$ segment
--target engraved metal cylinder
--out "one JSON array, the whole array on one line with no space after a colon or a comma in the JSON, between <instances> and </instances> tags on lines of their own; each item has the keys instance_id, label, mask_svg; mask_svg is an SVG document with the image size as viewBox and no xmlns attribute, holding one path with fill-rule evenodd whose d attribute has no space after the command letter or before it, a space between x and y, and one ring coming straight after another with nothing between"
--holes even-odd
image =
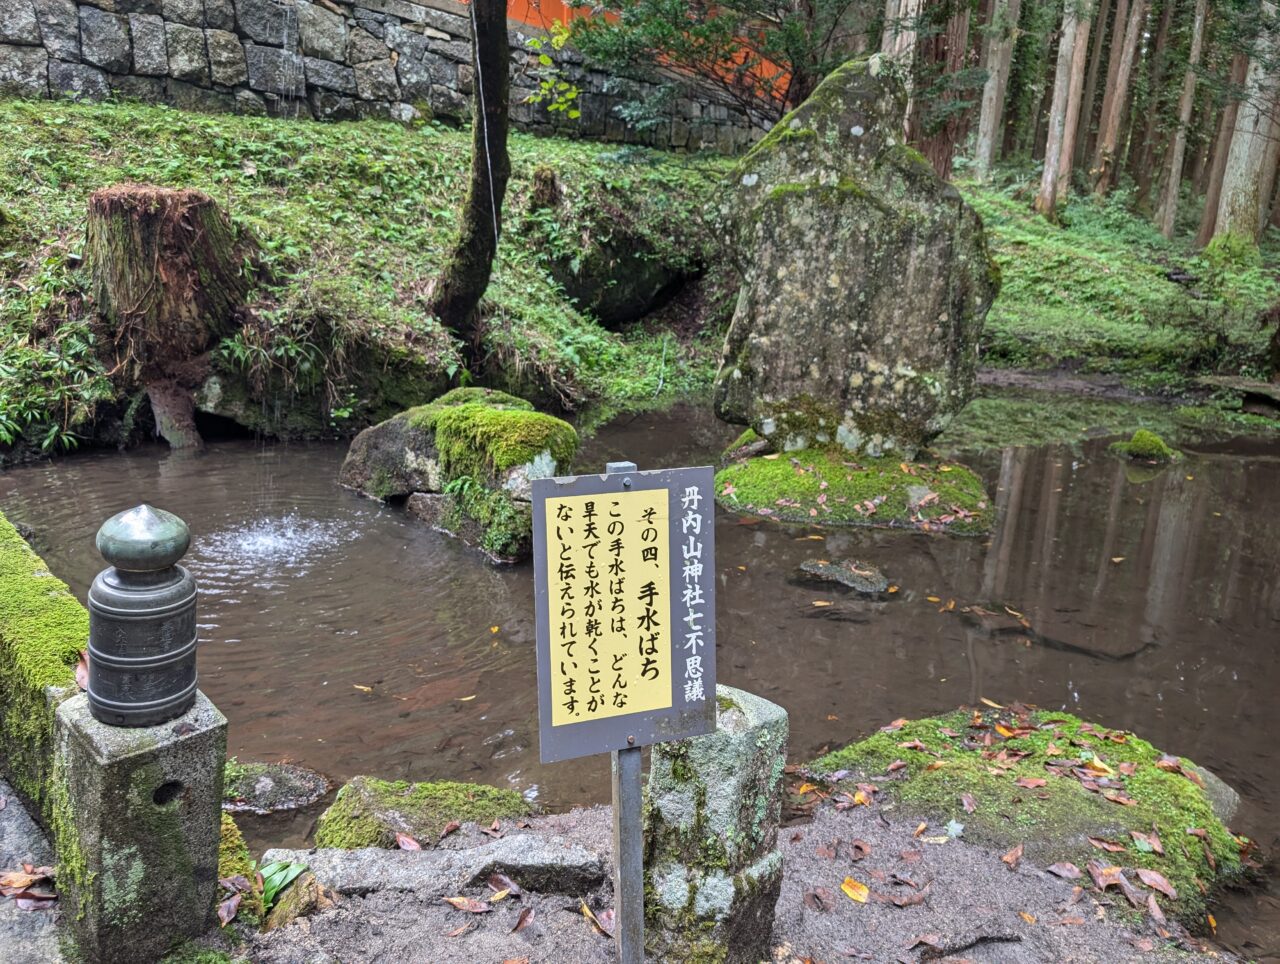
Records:
<instances>
[{"instance_id":1,"label":"engraved metal cylinder","mask_svg":"<svg viewBox=\"0 0 1280 964\"><path fill-rule=\"evenodd\" d=\"M177 564L189 547L190 535L186 524L173 514L144 504L111 517L97 533L96 546L111 567L98 574L87 595L90 619L88 700L92 716L103 723L125 727L155 726L179 716L192 706L196 692L196 585L188 570Z\"/></svg>"}]
</instances>

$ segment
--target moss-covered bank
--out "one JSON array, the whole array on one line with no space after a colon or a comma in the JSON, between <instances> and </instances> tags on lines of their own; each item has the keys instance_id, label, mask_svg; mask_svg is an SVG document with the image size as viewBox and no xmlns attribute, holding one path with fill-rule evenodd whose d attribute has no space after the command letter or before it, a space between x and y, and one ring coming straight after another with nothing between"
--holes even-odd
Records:
<instances>
[{"instance_id":1,"label":"moss-covered bank","mask_svg":"<svg viewBox=\"0 0 1280 964\"><path fill-rule=\"evenodd\" d=\"M756 457L732 463L714 477L717 502L730 511L760 515L781 521L842 525L872 525L913 527L926 530L976 534L990 529L994 514L980 478L964 466L948 462L901 462L894 459L875 459L833 449L812 449ZM751 443L740 438L731 448Z\"/></svg>"},{"instance_id":2,"label":"moss-covered bank","mask_svg":"<svg viewBox=\"0 0 1280 964\"><path fill-rule=\"evenodd\" d=\"M0 515L0 770L23 798L32 803L45 826L50 826L53 818L53 761L55 746L55 708L46 697L45 688L75 686L74 667L88 640L88 614L63 583L52 575L43 561L34 553L9 521Z\"/></svg>"},{"instance_id":3,"label":"moss-covered bank","mask_svg":"<svg viewBox=\"0 0 1280 964\"><path fill-rule=\"evenodd\" d=\"M963 825L964 839L1006 850L1023 844L1027 858L1045 866L1065 860L1084 870L1090 860L1163 873L1178 894L1170 909L1191 926L1203 926L1206 901L1217 886L1243 876L1242 856L1249 842L1232 834L1214 812L1191 761L1167 755L1136 735L1091 724L1069 714L1015 706L1004 709L985 708L914 721L896 721L872 736L817 759L810 766L813 772L841 785L872 781L903 811L929 819L939 829L951 820ZM1111 845L1101 850L1090 837Z\"/></svg>"},{"instance_id":4,"label":"moss-covered bank","mask_svg":"<svg viewBox=\"0 0 1280 964\"><path fill-rule=\"evenodd\" d=\"M358 775L340 790L333 804L319 819L315 836L316 846L349 849L368 847L396 847L396 833L406 833L425 847L435 843L451 821L485 823L527 815L531 808L516 791L481 785L443 781L421 783L391 782Z\"/></svg>"}]
</instances>

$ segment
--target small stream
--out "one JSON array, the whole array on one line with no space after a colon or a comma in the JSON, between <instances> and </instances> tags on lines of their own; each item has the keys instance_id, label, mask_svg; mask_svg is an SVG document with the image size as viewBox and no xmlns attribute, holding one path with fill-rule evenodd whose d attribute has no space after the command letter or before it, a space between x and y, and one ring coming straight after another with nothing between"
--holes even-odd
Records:
<instances>
[{"instance_id":1,"label":"small stream","mask_svg":"<svg viewBox=\"0 0 1280 964\"><path fill-rule=\"evenodd\" d=\"M783 528L721 512L717 519L720 679L783 704L791 716L793 758L801 761L866 734L894 717L931 715L984 697L1066 709L1106 725L1134 730L1157 745L1204 763L1239 790L1246 804L1235 825L1274 853L1280 845L1280 773L1274 749L1280 714L1280 441L1239 440L1190 451L1188 459L1150 478L1135 478L1097 441L1082 446L1009 449L970 458L994 492L1001 520L990 539L961 539L887 530ZM334 480L346 446L226 441L191 456L156 447L123 453L92 453L0 472L0 507L11 520L32 527L36 549L81 598L101 565L92 538L108 515L144 500L178 513L193 529L193 547L186 560L200 586L200 685L231 720L229 752L250 760L292 760L342 780L359 773L406 780L463 779L510 786L552 810L608 799L608 764L603 757L545 766L538 763L531 565L496 570L464 546L390 508L340 489ZM579 469L594 470L610 459L629 458L645 468L710 463L734 433L699 408L684 407L615 421L583 446ZM1280 954L1280 899L1266 891L1230 898L1218 915L1220 940L1254 958ZM794 580L797 564L812 557L856 557L881 567L900 590L887 601L862 601ZM301 841L314 814L249 830L252 837ZM968 605L1023 614L1033 631L1026 634L1013 619L980 621L960 611Z\"/></svg>"}]
</instances>

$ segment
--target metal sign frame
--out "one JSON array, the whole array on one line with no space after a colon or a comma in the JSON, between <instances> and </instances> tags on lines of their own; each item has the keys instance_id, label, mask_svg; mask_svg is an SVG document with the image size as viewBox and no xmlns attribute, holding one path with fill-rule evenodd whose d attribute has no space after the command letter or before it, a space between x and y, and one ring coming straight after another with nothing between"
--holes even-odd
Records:
<instances>
[{"instance_id":1,"label":"metal sign frame","mask_svg":"<svg viewBox=\"0 0 1280 964\"><path fill-rule=\"evenodd\" d=\"M547 763L705 734L715 731L715 662L714 469L707 467L637 471L633 463L611 463L604 474L534 480L532 487L540 747L541 761ZM671 685L671 707L561 725L552 726L552 644L546 535L546 500L585 495L601 495L665 489L668 493L669 613L671 632L671 661L668 666ZM699 493L702 576L698 583L702 593L702 666L703 700L687 703L684 690L685 632L689 607L684 603L683 549L691 545L682 528L684 491L692 487Z\"/></svg>"}]
</instances>

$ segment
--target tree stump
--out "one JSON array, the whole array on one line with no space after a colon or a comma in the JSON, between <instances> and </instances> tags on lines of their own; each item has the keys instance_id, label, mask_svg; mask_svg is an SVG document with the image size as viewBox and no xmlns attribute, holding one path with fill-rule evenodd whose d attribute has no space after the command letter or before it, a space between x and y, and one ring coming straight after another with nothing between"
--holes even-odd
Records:
<instances>
[{"instance_id":1,"label":"tree stump","mask_svg":"<svg viewBox=\"0 0 1280 964\"><path fill-rule=\"evenodd\" d=\"M171 425L182 427L164 435L174 447L199 445L190 397L197 361L235 328L252 280L244 264L252 245L237 236L232 224L210 196L192 189L177 190L141 184L121 184L94 192L88 201L87 252L92 274L92 293L116 353L116 370L123 378L146 385L156 416L163 435Z\"/></svg>"}]
</instances>

